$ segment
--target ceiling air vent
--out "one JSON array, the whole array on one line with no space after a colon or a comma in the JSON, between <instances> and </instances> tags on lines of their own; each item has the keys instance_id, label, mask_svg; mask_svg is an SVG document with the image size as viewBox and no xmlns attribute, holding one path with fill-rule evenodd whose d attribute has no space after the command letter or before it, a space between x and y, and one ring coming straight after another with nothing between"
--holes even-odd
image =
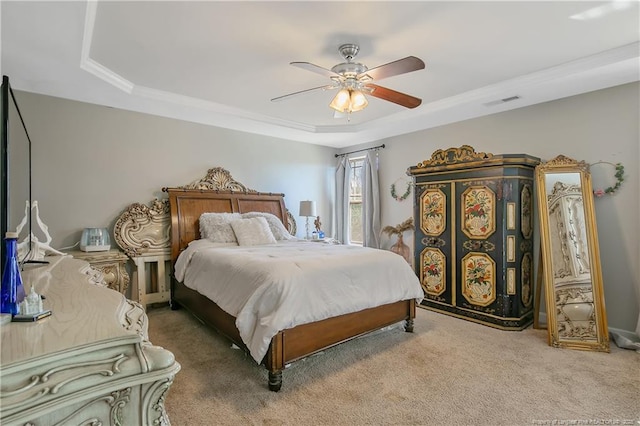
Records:
<instances>
[{"instance_id":1,"label":"ceiling air vent","mask_svg":"<svg viewBox=\"0 0 640 426\"><path fill-rule=\"evenodd\" d=\"M489 102L482 104L488 107L497 105L502 104L520 99L521 98L519 95L515 95L509 97Z\"/></svg>"}]
</instances>

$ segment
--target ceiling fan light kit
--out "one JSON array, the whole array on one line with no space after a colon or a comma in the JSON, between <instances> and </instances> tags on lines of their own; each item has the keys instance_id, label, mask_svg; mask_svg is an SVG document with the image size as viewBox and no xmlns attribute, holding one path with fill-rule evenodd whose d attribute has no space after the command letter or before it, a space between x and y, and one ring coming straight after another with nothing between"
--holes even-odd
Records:
<instances>
[{"instance_id":1,"label":"ceiling fan light kit","mask_svg":"<svg viewBox=\"0 0 640 426\"><path fill-rule=\"evenodd\" d=\"M338 50L346 62L335 65L330 70L308 62L291 62L290 64L322 75L331 79L332 84L292 93L272 99L272 101L278 101L293 96L317 90L323 90L340 89L328 106L340 113L349 113L360 111L367 107L368 103L365 93L378 98L409 108L415 108L421 104L421 99L374 84L373 81L426 68L424 62L419 58L411 56L370 69L361 63L352 62L359 51L359 46L355 44L342 44Z\"/></svg>"},{"instance_id":2,"label":"ceiling fan light kit","mask_svg":"<svg viewBox=\"0 0 640 426\"><path fill-rule=\"evenodd\" d=\"M348 113L360 111L368 105L368 101L362 92L358 90L341 89L332 100L329 106L340 113Z\"/></svg>"}]
</instances>

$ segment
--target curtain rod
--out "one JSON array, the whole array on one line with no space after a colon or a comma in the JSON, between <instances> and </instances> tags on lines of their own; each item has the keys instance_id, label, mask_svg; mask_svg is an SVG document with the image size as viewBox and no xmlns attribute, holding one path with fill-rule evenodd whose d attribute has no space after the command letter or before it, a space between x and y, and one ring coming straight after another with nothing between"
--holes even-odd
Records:
<instances>
[{"instance_id":1,"label":"curtain rod","mask_svg":"<svg viewBox=\"0 0 640 426\"><path fill-rule=\"evenodd\" d=\"M383 144L381 145L369 148L362 149L350 152L339 154L335 154L335 158L359 152L371 150L376 149L385 148L385 144Z\"/></svg>"}]
</instances>

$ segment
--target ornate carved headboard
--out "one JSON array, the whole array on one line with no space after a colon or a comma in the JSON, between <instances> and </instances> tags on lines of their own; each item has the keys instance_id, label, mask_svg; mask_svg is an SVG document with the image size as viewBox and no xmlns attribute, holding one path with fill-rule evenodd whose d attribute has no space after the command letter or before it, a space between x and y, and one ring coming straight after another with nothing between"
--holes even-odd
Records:
<instances>
[{"instance_id":1,"label":"ornate carved headboard","mask_svg":"<svg viewBox=\"0 0 640 426\"><path fill-rule=\"evenodd\" d=\"M178 197L187 204L199 199L197 210L189 210L191 215L205 212L226 211L232 212L263 211L272 213L279 217L292 235L296 235L297 229L294 217L286 208L283 200L284 194L262 193L249 188L234 179L226 169L219 167L209 169L205 176L186 185L173 188L162 188L165 193L182 194ZM131 204L116 221L114 228L114 237L119 247L130 257L157 255L170 253L172 243L169 199L156 199L148 206L138 203ZM184 244L198 237L197 223L199 214L190 227L190 233L181 235ZM171 256L174 262L177 254ZM208 200L203 204L202 199Z\"/></svg>"},{"instance_id":2,"label":"ornate carved headboard","mask_svg":"<svg viewBox=\"0 0 640 426\"><path fill-rule=\"evenodd\" d=\"M116 222L114 228L114 235L117 245L130 257L136 257L144 255L167 254L170 249L170 228L169 205L167 199L155 199L150 206L138 203L131 204L121 215Z\"/></svg>"}]
</instances>

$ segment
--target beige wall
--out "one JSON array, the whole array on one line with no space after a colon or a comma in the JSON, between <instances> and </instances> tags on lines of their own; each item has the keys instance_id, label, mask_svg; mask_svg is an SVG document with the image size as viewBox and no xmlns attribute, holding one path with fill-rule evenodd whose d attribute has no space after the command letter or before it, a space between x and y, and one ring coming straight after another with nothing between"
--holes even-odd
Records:
<instances>
[{"instance_id":1,"label":"beige wall","mask_svg":"<svg viewBox=\"0 0 640 426\"><path fill-rule=\"evenodd\" d=\"M112 226L118 215L132 202L148 202L160 194L161 187L185 184L204 175L208 167L224 166L240 181L253 189L286 193L287 206L296 217L299 200L316 199L324 227L330 231L333 187L334 149L272 138L21 92L16 93L33 142L33 192L41 207L41 216L50 229L56 248L76 244L83 228L91 226ZM595 199L609 326L634 331L638 315L640 276L639 222L640 206L639 191L639 83L634 83L613 88L378 141L370 145L385 143L387 148L380 150L380 180L382 191L382 225L394 225L413 215L411 197L403 202L392 200L389 191L390 185L405 175L407 168L429 158L433 150L469 144L477 150L495 153L526 153L546 160L562 154L591 163L598 161L623 162L627 178L617 195ZM297 217L300 235L304 232L304 218ZM398 194L404 191L403 183L398 183ZM387 248L392 242L384 240Z\"/></svg>"},{"instance_id":2,"label":"beige wall","mask_svg":"<svg viewBox=\"0 0 640 426\"><path fill-rule=\"evenodd\" d=\"M56 248L72 245L78 241L84 227L112 227L116 219L127 206L134 202L148 203L156 197L163 197L161 187L183 185L204 176L209 168L219 166L226 168L236 179L250 188L265 192L284 192L287 206L298 221L298 232L304 232L303 218L297 217L299 201L306 199L317 200L320 217L329 218L331 194L326 191L333 176L334 152L332 148L298 143L110 108L17 91L16 95L33 143L33 198L39 202L41 215L54 239L52 246Z\"/></svg>"}]
</instances>

